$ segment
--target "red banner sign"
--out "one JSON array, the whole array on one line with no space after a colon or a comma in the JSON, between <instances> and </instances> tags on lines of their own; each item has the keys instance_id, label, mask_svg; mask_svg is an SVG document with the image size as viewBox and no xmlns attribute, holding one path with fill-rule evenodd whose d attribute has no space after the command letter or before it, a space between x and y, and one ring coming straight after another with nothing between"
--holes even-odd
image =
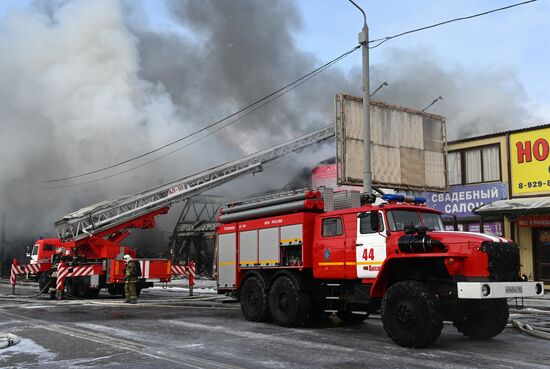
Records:
<instances>
[{"instance_id":1,"label":"red banner sign","mask_svg":"<svg viewBox=\"0 0 550 369\"><path fill-rule=\"evenodd\" d=\"M520 227L550 227L550 215L540 215L538 216L522 216L518 217L518 223Z\"/></svg>"}]
</instances>

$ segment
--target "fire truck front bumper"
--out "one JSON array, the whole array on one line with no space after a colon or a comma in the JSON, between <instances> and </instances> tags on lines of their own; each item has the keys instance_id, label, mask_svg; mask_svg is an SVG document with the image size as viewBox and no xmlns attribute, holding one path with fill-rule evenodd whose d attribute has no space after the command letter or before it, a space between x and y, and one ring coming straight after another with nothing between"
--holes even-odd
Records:
<instances>
[{"instance_id":1,"label":"fire truck front bumper","mask_svg":"<svg viewBox=\"0 0 550 369\"><path fill-rule=\"evenodd\" d=\"M518 282L457 282L458 298L465 299L486 299L505 298L528 297L544 296L544 287L543 282L525 282L522 281Z\"/></svg>"}]
</instances>

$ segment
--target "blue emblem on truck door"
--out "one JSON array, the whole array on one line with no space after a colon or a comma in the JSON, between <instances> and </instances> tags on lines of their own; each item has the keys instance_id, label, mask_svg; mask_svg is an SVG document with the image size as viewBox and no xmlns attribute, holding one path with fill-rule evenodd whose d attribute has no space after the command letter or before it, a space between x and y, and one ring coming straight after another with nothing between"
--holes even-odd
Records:
<instances>
[{"instance_id":1,"label":"blue emblem on truck door","mask_svg":"<svg viewBox=\"0 0 550 369\"><path fill-rule=\"evenodd\" d=\"M324 251L324 259L325 261L329 261L330 259L330 249L328 248L327 247Z\"/></svg>"}]
</instances>

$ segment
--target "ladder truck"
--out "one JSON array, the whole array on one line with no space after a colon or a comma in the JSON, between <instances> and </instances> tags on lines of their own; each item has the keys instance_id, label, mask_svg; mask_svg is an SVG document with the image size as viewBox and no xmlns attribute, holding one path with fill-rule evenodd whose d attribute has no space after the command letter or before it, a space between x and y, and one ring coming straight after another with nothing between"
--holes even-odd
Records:
<instances>
[{"instance_id":1,"label":"ladder truck","mask_svg":"<svg viewBox=\"0 0 550 369\"><path fill-rule=\"evenodd\" d=\"M155 217L167 213L172 204L185 200L246 174L262 171L262 165L330 138L334 136L334 126L328 126L292 140L223 164L167 184L132 195L91 205L67 215L54 223L58 237L38 240L28 254L30 261L28 265L19 265L15 260L12 266L11 283L15 287L17 275L26 274L39 283L39 287L42 292L49 288L52 297L59 296L65 291L72 296L81 297L96 297L103 287L113 295L122 294L124 281L124 255L128 254L135 258L136 254L135 250L120 243L136 228L146 229L155 227ZM138 290L152 286L154 282L169 282L172 275L190 274L190 286L194 273L193 266L173 265L166 259L139 259L143 276L138 281Z\"/></svg>"},{"instance_id":2,"label":"ladder truck","mask_svg":"<svg viewBox=\"0 0 550 369\"><path fill-rule=\"evenodd\" d=\"M271 321L284 327L299 327L334 313L346 324L360 323L374 312L380 312L384 330L393 341L402 346L416 348L428 346L440 336L444 321L451 321L460 333L474 339L489 339L499 334L506 326L509 316L507 299L544 295L543 283L523 280L519 276L519 249L517 244L504 238L478 233L445 231L440 212L425 206L423 198L391 194L382 195L382 204L374 205L373 196L363 196L367 201L343 201L346 197L361 196L350 193L334 193L326 188L321 195L318 191L305 191L229 204L222 208L217 231L217 247L218 293L234 294L239 298L243 315L247 320L259 322Z\"/></svg>"}]
</instances>

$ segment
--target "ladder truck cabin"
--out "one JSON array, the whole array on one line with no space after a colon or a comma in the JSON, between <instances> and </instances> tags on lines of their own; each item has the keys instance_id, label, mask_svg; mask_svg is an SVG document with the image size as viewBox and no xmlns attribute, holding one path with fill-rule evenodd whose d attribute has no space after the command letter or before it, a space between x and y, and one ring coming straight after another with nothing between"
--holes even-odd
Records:
<instances>
[{"instance_id":1,"label":"ladder truck cabin","mask_svg":"<svg viewBox=\"0 0 550 369\"><path fill-rule=\"evenodd\" d=\"M262 165L325 140L334 136L334 126L329 126L289 141L193 175L140 193L94 204L67 215L55 223L58 238L43 239L36 241L29 253L30 260L28 265L13 264L11 282L14 287L17 274L26 274L40 283L39 287L42 292L49 288L52 298L58 292L66 290L70 295L78 297L96 297L102 288L106 288L111 294L123 294L124 266L123 255L128 254L135 258L136 250L120 244L135 228L146 229L155 227L155 217L167 213L172 204L185 200L246 174L262 171ZM170 261L165 259L139 259L143 277L138 281L138 289L152 286L152 282L169 282L172 275L188 274L192 276L194 272L192 266L171 265ZM62 272L64 277L60 279Z\"/></svg>"},{"instance_id":2,"label":"ladder truck cabin","mask_svg":"<svg viewBox=\"0 0 550 369\"><path fill-rule=\"evenodd\" d=\"M444 231L440 212L423 205L425 199L400 195L384 195L381 205L365 204L339 208L337 199L352 193L333 193L325 188L322 196L316 191L288 194L228 205L222 209L217 230L218 276L218 293L236 293L240 300L241 308L246 319L259 322L271 320L282 327L298 327L332 313L348 324L361 322L371 313L380 311L384 328L391 339L401 346L417 348L432 344L440 335L444 321L452 321L459 332L472 339L488 339L497 335L505 328L509 316L507 298L544 295L543 283L520 280L519 275L519 248L513 241L478 233Z\"/></svg>"}]
</instances>

